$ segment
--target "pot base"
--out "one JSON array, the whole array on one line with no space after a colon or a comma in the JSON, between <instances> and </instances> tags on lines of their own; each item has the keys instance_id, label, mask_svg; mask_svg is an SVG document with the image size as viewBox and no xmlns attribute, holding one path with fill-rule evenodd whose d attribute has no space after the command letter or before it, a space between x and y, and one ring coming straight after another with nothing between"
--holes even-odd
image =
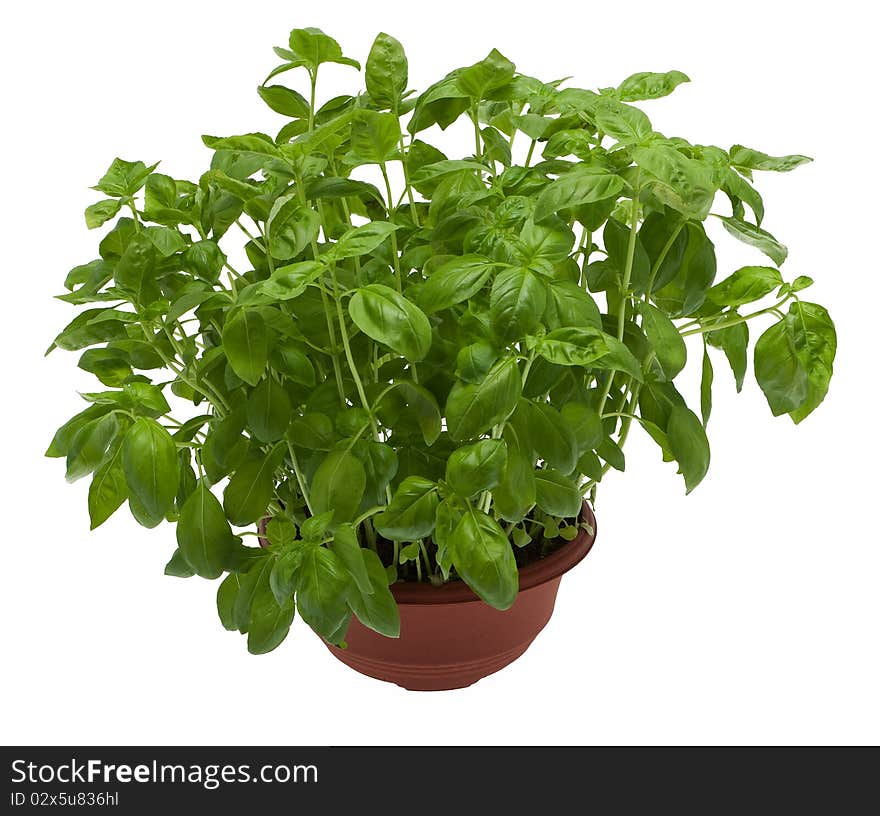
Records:
<instances>
[{"instance_id":1,"label":"pot base","mask_svg":"<svg viewBox=\"0 0 880 816\"><path fill-rule=\"evenodd\" d=\"M533 642L532 638L526 642L502 653L495 654L490 657L465 663L436 664L423 666L374 660L328 644L331 653L344 664L360 673L378 680L394 683L408 691L444 691L465 688L483 678L501 670L521 656Z\"/></svg>"}]
</instances>

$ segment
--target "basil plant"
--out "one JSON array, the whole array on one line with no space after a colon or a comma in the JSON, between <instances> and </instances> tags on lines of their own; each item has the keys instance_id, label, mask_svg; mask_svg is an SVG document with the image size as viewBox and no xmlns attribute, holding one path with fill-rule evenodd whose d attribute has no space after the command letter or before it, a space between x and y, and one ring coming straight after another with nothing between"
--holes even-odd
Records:
<instances>
[{"instance_id":1,"label":"basil plant","mask_svg":"<svg viewBox=\"0 0 880 816\"><path fill-rule=\"evenodd\" d=\"M506 610L518 595L518 568L575 538L583 524L581 507L610 469L624 470L623 445L634 424L648 433L691 491L704 478L711 458L707 435L714 367L726 360L740 389L747 370L750 324L766 319L753 350L754 373L772 412L800 422L824 400L837 343L827 310L800 297L812 280L780 273L787 250L763 225L764 203L752 180L759 171L786 172L810 160L800 155L776 157L737 144L728 150L658 133L634 102L665 96L688 79L682 72L639 73L597 92L525 76L497 50L471 66L454 70L418 95L408 88L407 58L397 39L379 34L365 64L365 90L319 102L318 79L326 62L361 67L321 30L294 29L258 94L283 120L278 133L202 137L211 154L210 168L195 180L176 179L138 161L114 160L95 188L103 197L84 213L88 228L105 228L95 259L70 271L61 300L84 308L50 346L80 353L78 364L104 386L82 394L88 406L58 429L46 455L66 458L67 479L92 478L87 501L93 529L124 504L145 527L175 523L177 543L167 574L221 579L216 600L223 626L246 634L251 653L268 652L284 640L296 612L328 642L341 643L352 615L384 636L399 635L399 617L389 585L397 580L464 581L485 603ZM767 257L761 264L718 274L714 245L703 226L711 219ZM452 158L430 141L449 128L464 129L474 146L470 155ZM690 354L703 379L689 406L675 384ZM280 78L301 79L302 94Z\"/></svg>"}]
</instances>

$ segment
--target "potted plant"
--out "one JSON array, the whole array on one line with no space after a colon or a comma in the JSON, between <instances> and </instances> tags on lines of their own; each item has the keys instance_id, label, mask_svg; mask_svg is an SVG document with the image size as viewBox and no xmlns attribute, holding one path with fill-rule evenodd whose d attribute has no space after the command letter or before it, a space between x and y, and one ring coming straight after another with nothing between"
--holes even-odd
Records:
<instances>
[{"instance_id":1,"label":"potted plant","mask_svg":"<svg viewBox=\"0 0 880 816\"><path fill-rule=\"evenodd\" d=\"M658 134L635 102L663 97L689 78L679 72L634 74L617 87L596 92L524 76L499 51L443 77L419 95L408 90L407 59L399 42L379 34L365 63L365 91L318 102L318 78L325 63L360 66L318 29L296 29L258 93L285 120L276 135L203 136L211 165L196 181L177 179L143 163L115 159L95 188L103 197L85 211L88 228L108 226L95 259L70 271L61 300L84 307L49 347L81 352L78 364L105 387L82 395L89 405L58 429L46 455L66 458L68 480L92 476L87 501L93 529L125 503L142 526L176 523L177 544L166 573L220 580L216 601L223 626L246 635L250 652L265 653L282 643L297 611L341 660L367 674L419 689L462 687L521 655L549 618L561 575L586 555L596 534L590 501L609 468L624 470L624 442L635 425L648 433L691 491L707 474L713 366L725 357L740 389L747 370L750 322L769 319L754 345L754 373L773 413L801 421L824 400L835 354L836 332L825 308L800 298L810 278L783 279L784 246L762 227L765 206L751 179L759 171L788 171L810 159L797 155L775 157L738 145L727 150ZM711 219L770 259L720 275L705 223ZM427 139L453 126L472 132L473 153L452 158ZM703 374L695 411L674 384L690 355ZM305 94L280 83L280 77L303 77Z\"/></svg>"}]
</instances>

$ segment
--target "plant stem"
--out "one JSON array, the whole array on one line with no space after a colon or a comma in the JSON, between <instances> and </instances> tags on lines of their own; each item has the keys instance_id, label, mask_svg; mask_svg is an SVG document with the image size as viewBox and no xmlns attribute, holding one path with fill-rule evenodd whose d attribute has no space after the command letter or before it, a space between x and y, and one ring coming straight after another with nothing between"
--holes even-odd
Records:
<instances>
[{"instance_id":1,"label":"plant stem","mask_svg":"<svg viewBox=\"0 0 880 816\"><path fill-rule=\"evenodd\" d=\"M524 165L527 169L530 165L537 140L532 138L525 160Z\"/></svg>"},{"instance_id":2,"label":"plant stem","mask_svg":"<svg viewBox=\"0 0 880 816\"><path fill-rule=\"evenodd\" d=\"M475 105L472 111L471 116L474 127L475 145L475 157L478 161L483 159L483 150L479 122L479 112L478 105Z\"/></svg>"},{"instance_id":3,"label":"plant stem","mask_svg":"<svg viewBox=\"0 0 880 816\"><path fill-rule=\"evenodd\" d=\"M653 288L659 269L684 226L683 220L673 231L660 253L651 270L649 279L645 293L645 299L647 300Z\"/></svg>"},{"instance_id":4,"label":"plant stem","mask_svg":"<svg viewBox=\"0 0 880 816\"><path fill-rule=\"evenodd\" d=\"M314 127L315 110L316 88L318 68L316 65L314 72L310 71L310 96L308 122L308 131L312 131Z\"/></svg>"},{"instance_id":5,"label":"plant stem","mask_svg":"<svg viewBox=\"0 0 880 816\"><path fill-rule=\"evenodd\" d=\"M310 515L314 515L305 481L303 477L293 445L289 440L288 443L288 448L296 479Z\"/></svg>"},{"instance_id":6,"label":"plant stem","mask_svg":"<svg viewBox=\"0 0 880 816\"><path fill-rule=\"evenodd\" d=\"M330 273L334 297L344 351L362 405L369 415L375 440L380 441L379 431L373 412L366 395L364 387L352 354L339 292L334 265L330 265Z\"/></svg>"},{"instance_id":7,"label":"plant stem","mask_svg":"<svg viewBox=\"0 0 880 816\"><path fill-rule=\"evenodd\" d=\"M626 262L621 287L621 300L618 313L617 330L617 339L623 341L626 314L636 244L639 210L639 196L640 190L638 182L638 171L637 169L632 201L630 234L628 244ZM607 401L615 376L615 372L611 371L607 379L599 405L599 413L601 414Z\"/></svg>"},{"instance_id":8,"label":"plant stem","mask_svg":"<svg viewBox=\"0 0 880 816\"><path fill-rule=\"evenodd\" d=\"M406 193L409 203L411 215L414 224L417 228L421 226L420 223L412 188L410 182L406 159L405 144L402 133L399 142L399 147L401 154L401 161L404 178Z\"/></svg>"},{"instance_id":9,"label":"plant stem","mask_svg":"<svg viewBox=\"0 0 880 816\"><path fill-rule=\"evenodd\" d=\"M702 334L734 326L764 314L774 312L790 298L786 297L778 303L766 308L753 312L749 314L708 326L702 326L689 330L680 332L683 337L690 336L696 334Z\"/></svg>"}]
</instances>

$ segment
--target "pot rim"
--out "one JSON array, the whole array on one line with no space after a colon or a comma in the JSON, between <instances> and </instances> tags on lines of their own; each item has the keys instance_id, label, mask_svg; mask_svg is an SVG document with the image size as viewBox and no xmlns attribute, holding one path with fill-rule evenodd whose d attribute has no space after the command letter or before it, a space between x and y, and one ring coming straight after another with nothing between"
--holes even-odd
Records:
<instances>
[{"instance_id":1,"label":"pot rim","mask_svg":"<svg viewBox=\"0 0 880 816\"><path fill-rule=\"evenodd\" d=\"M597 530L595 516L589 503L584 500L579 520L586 523L592 528L592 533L584 529L571 541L560 547L549 555L519 569L519 591L522 592L560 577L578 564L590 551L595 541ZM436 586L421 582L397 582L388 587L399 605L423 605L465 603L484 603L461 579Z\"/></svg>"}]
</instances>

